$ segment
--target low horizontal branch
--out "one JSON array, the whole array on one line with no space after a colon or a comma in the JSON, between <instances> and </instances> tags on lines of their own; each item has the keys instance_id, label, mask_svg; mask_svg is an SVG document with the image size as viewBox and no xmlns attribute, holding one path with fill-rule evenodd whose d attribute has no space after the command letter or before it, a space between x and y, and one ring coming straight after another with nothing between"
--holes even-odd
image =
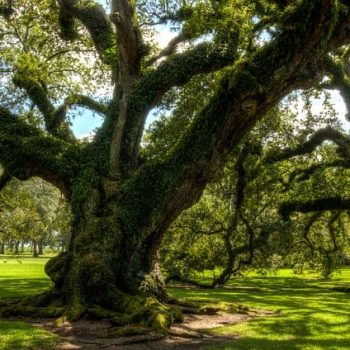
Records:
<instances>
[{"instance_id":1,"label":"low horizontal branch","mask_svg":"<svg viewBox=\"0 0 350 350\"><path fill-rule=\"evenodd\" d=\"M305 201L292 201L282 204L279 211L281 215L284 219L288 219L291 213L296 212L304 213L320 211L331 210L350 210L350 199L343 199L337 196L335 197L330 197L313 200Z\"/></svg>"},{"instance_id":2,"label":"low horizontal branch","mask_svg":"<svg viewBox=\"0 0 350 350\"><path fill-rule=\"evenodd\" d=\"M265 163L271 163L276 162L311 153L312 152L325 141L331 141L337 144L341 149L344 155L350 155L350 138L346 136L341 132L330 127L320 129L311 136L308 141L300 144L296 147L292 148L287 148L276 152L272 152L265 157Z\"/></svg>"}]
</instances>

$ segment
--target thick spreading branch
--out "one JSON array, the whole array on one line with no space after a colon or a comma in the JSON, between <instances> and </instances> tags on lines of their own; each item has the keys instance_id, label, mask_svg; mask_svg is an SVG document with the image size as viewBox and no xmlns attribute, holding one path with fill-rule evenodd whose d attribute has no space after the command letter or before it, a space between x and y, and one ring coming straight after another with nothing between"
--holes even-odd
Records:
<instances>
[{"instance_id":1,"label":"thick spreading branch","mask_svg":"<svg viewBox=\"0 0 350 350\"><path fill-rule=\"evenodd\" d=\"M79 157L79 150L75 149L74 145L70 145L59 139L47 136L41 131L35 127L31 126L1 107L0 112L0 119L1 123L0 132L0 160L9 175L16 177L23 180L33 176L38 176L60 188L62 192L67 194L70 184L74 176L78 171L79 165L78 161Z\"/></svg>"},{"instance_id":2,"label":"thick spreading branch","mask_svg":"<svg viewBox=\"0 0 350 350\"><path fill-rule=\"evenodd\" d=\"M16 86L25 90L28 96L32 102L39 110L44 117L45 127L46 131L52 135L66 140L73 140L74 137L65 119L65 115L60 108L57 111L47 96L47 91L45 85L29 77L19 73L14 76L13 81Z\"/></svg>"},{"instance_id":3,"label":"thick spreading branch","mask_svg":"<svg viewBox=\"0 0 350 350\"><path fill-rule=\"evenodd\" d=\"M122 138L119 158L122 165L122 172L127 174L134 170L137 164L138 154L142 135L146 119L149 112L171 88L185 85L194 76L200 74L213 72L233 63L237 56L236 47L233 42L226 48L213 44L204 43L184 53L174 54L162 63L154 70L146 74L136 83L130 98L130 102L128 107L124 133ZM117 157L115 148L112 148L112 158Z\"/></svg>"},{"instance_id":4,"label":"thick spreading branch","mask_svg":"<svg viewBox=\"0 0 350 350\"><path fill-rule=\"evenodd\" d=\"M296 9L294 15L304 21L296 21L293 28L281 33L272 41L247 58L246 61L225 75L216 94L193 122L190 128L166 160L144 165L123 187L123 203L126 212L130 212L130 216L125 217L125 228L136 224L140 227L152 227L153 230L149 237L149 242L157 242L168 226L179 213L192 204L201 194L207 183L218 178L229 153L264 114L268 110L277 103L291 90L289 83L311 60L318 60L327 48L327 37L330 41L333 35L338 35L332 31L338 15L336 6L332 0L312 1L303 1ZM154 249L158 244L149 244L146 248ZM149 251L150 257L157 252ZM131 229L129 233L132 237L134 233Z\"/></svg>"}]
</instances>

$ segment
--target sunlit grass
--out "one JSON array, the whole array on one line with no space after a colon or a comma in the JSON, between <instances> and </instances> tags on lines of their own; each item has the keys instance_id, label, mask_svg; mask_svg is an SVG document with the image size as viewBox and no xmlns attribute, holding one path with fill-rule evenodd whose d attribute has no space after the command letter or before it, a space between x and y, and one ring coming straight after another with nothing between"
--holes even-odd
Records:
<instances>
[{"instance_id":1,"label":"sunlit grass","mask_svg":"<svg viewBox=\"0 0 350 350\"><path fill-rule=\"evenodd\" d=\"M341 350L350 349L350 293L335 292L331 287L336 286L345 286L350 284L350 268L344 268L329 281L320 279L314 274L299 276L294 275L291 270L280 270L276 276L263 278L253 277L240 278L232 281L227 288L212 290L185 290L175 289L171 292L178 297L207 300L215 303L224 302L240 303L251 308L277 311L278 315L259 317L243 323L214 330L216 334L234 335L238 336L238 340L230 344L212 347L212 349L227 350L231 349L244 350L269 350L273 349L290 350Z\"/></svg>"},{"instance_id":2,"label":"sunlit grass","mask_svg":"<svg viewBox=\"0 0 350 350\"><path fill-rule=\"evenodd\" d=\"M330 288L337 286L350 286L350 268L343 268L340 274L335 274L331 280L323 280L317 274L294 275L290 269L279 270L277 274L262 279L256 274L233 280L226 287L212 290L191 289L187 290L175 288L171 289L171 293L175 296L194 300L200 300L216 304L221 303L241 304L256 309L273 310L279 314L272 316L262 316L246 322L213 330L217 334L235 335L239 338L230 344L212 347L212 350L273 350L341 350L350 349L350 293L336 292ZM48 258L12 257L0 257L0 298L29 296L37 294L49 288L51 284L44 272L44 265ZM0 350L18 350L41 349L46 350L53 349L57 338L51 334L21 322L10 322L0 320Z\"/></svg>"},{"instance_id":3,"label":"sunlit grass","mask_svg":"<svg viewBox=\"0 0 350 350\"><path fill-rule=\"evenodd\" d=\"M44 265L48 258L32 258L24 256L0 256L0 298L19 297L31 296L42 292L48 289L51 283L44 271ZM46 350L53 349L57 342L57 336L23 322L16 322L0 320L0 350Z\"/></svg>"}]
</instances>

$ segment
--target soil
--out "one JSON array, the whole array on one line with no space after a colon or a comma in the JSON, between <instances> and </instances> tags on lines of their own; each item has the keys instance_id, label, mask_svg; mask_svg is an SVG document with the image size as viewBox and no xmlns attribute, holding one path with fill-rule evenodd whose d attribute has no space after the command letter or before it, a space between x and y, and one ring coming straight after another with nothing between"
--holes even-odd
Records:
<instances>
[{"instance_id":1,"label":"soil","mask_svg":"<svg viewBox=\"0 0 350 350\"><path fill-rule=\"evenodd\" d=\"M38 327L44 328L60 336L62 340L56 350L93 350L95 349L110 350L184 350L205 349L211 346L235 341L238 336L219 336L213 335L208 332L209 329L230 325L248 320L260 315L275 315L271 312L250 311L249 314L241 314L235 313L219 312L215 315L184 315L184 322L175 324L171 328L169 334L165 337L158 334L152 334L113 338L108 336L112 326L107 322L83 319L73 323L66 323L59 327L55 326L53 320L24 320Z\"/></svg>"}]
</instances>

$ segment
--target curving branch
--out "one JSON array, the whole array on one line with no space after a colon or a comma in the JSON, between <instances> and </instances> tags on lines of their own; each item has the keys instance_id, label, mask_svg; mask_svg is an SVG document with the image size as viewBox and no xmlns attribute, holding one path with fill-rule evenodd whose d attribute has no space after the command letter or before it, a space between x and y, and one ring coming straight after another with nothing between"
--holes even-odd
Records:
<instances>
[{"instance_id":1,"label":"curving branch","mask_svg":"<svg viewBox=\"0 0 350 350\"><path fill-rule=\"evenodd\" d=\"M271 163L276 162L284 160L301 155L308 154L312 152L325 141L331 141L335 143L339 146L339 153L344 157L350 157L350 138L339 131L334 129L330 127L326 127L317 131L311 136L309 140L301 144L294 148L287 148L283 150L271 153L265 157L265 163Z\"/></svg>"},{"instance_id":2,"label":"curving branch","mask_svg":"<svg viewBox=\"0 0 350 350\"><path fill-rule=\"evenodd\" d=\"M328 254L336 251L339 250L339 246L336 238L336 234L334 225L336 221L338 221L340 217L341 211L338 211L334 212L328 222L328 230L332 243L332 248L323 250Z\"/></svg>"},{"instance_id":3,"label":"curving branch","mask_svg":"<svg viewBox=\"0 0 350 350\"><path fill-rule=\"evenodd\" d=\"M187 38L185 34L181 33L175 37L171 40L170 41L166 47L164 48L156 55L147 60L147 66L149 66L155 63L160 59L171 55L174 54L179 44L184 42Z\"/></svg>"},{"instance_id":4,"label":"curving branch","mask_svg":"<svg viewBox=\"0 0 350 350\"><path fill-rule=\"evenodd\" d=\"M0 108L0 161L6 170L6 173L23 180L33 176L38 176L53 184L66 194L69 192L70 181L77 175L79 168L79 163L80 151L75 145L69 144L59 138L47 136L44 132L28 124L4 108Z\"/></svg>"},{"instance_id":5,"label":"curving branch","mask_svg":"<svg viewBox=\"0 0 350 350\"><path fill-rule=\"evenodd\" d=\"M117 63L115 60L114 54L116 50L115 41L115 37L111 23L102 6L91 0L83 2L75 0L59 0L60 8L60 15L59 17L61 28L62 37L69 40L74 39L78 35L75 25L75 20L79 20L88 30L94 43L96 49L102 61L110 66L115 67Z\"/></svg>"},{"instance_id":6,"label":"curving branch","mask_svg":"<svg viewBox=\"0 0 350 350\"><path fill-rule=\"evenodd\" d=\"M342 159L338 159L333 161L317 164L311 165L310 167L303 169L297 169L291 172L289 176L288 182L286 188L290 189L289 188L291 184L295 181L299 182L301 181L308 180L315 172L329 168L335 168L337 167L342 168L346 168L346 169L350 168L350 160Z\"/></svg>"},{"instance_id":7,"label":"curving branch","mask_svg":"<svg viewBox=\"0 0 350 350\"><path fill-rule=\"evenodd\" d=\"M303 236L304 242L307 246L309 248L310 252L309 258L313 257L315 248L314 247L309 237L309 234L312 227L317 220L321 217L323 213L320 211L315 213L314 213L308 221L303 231Z\"/></svg>"},{"instance_id":8,"label":"curving branch","mask_svg":"<svg viewBox=\"0 0 350 350\"><path fill-rule=\"evenodd\" d=\"M46 131L51 134L60 138L67 139L73 139L74 137L69 127L64 118L59 117L58 113L53 105L47 96L47 92L45 86L32 78L24 75L25 74L16 74L13 78L13 82L16 86L25 90L28 96L35 106L37 106L44 118Z\"/></svg>"},{"instance_id":9,"label":"curving branch","mask_svg":"<svg viewBox=\"0 0 350 350\"><path fill-rule=\"evenodd\" d=\"M13 82L15 86L25 90L28 96L31 100L38 108L44 117L46 125L48 132L52 132L53 127L52 123L52 119L55 109L54 107L48 98L46 90L44 86L32 78L23 74L15 74L13 78Z\"/></svg>"},{"instance_id":10,"label":"curving branch","mask_svg":"<svg viewBox=\"0 0 350 350\"><path fill-rule=\"evenodd\" d=\"M56 123L59 124L65 120L67 111L74 106L78 106L90 109L91 111L96 112L104 116L106 116L108 112L108 105L99 102L95 100L88 96L82 95L73 95L68 97L64 102L55 112Z\"/></svg>"},{"instance_id":11,"label":"curving branch","mask_svg":"<svg viewBox=\"0 0 350 350\"><path fill-rule=\"evenodd\" d=\"M134 170L137 163L139 149L144 126L148 113L161 99L171 88L185 85L194 76L200 74L213 72L218 70L233 63L237 56L236 48L234 44L231 46L224 48L222 46L208 43L203 43L186 52L172 55L158 66L157 68L141 77L134 87L130 99L130 103L127 112L128 117L126 121L119 155L116 154L117 147L112 147L111 152L111 158L118 157L121 163L122 173L127 174ZM141 95L143 103L139 104Z\"/></svg>"}]
</instances>

